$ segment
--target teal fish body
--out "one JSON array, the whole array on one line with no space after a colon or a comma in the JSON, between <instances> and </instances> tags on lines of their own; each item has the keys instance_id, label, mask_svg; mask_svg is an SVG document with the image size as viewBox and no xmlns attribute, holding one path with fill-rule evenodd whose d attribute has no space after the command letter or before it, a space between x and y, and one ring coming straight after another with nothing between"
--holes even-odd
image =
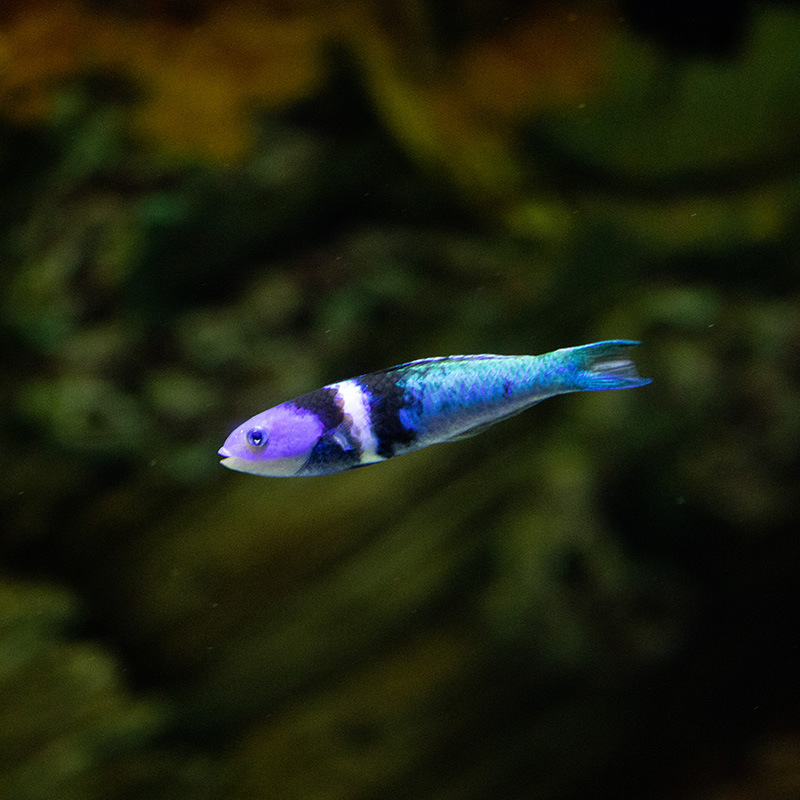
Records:
<instances>
[{"instance_id":1,"label":"teal fish body","mask_svg":"<svg viewBox=\"0 0 800 800\"><path fill-rule=\"evenodd\" d=\"M614 340L559 350L538 356L469 355L422 359L327 386L253 416L231 433L219 451L223 465L237 471L273 477L326 475L376 463L435 444L470 436L549 397L569 392L634 388L651 382L639 376L628 352L638 341Z\"/></svg>"}]
</instances>

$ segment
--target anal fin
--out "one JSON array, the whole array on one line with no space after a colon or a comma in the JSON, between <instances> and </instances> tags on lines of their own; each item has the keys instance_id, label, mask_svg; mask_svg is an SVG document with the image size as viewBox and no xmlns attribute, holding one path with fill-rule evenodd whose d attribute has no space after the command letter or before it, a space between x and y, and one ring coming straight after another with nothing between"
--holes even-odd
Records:
<instances>
[{"instance_id":1,"label":"anal fin","mask_svg":"<svg viewBox=\"0 0 800 800\"><path fill-rule=\"evenodd\" d=\"M511 418L521 413L537 403L538 400L524 407L502 415L495 418L487 422L484 422L467 429L442 441L451 442L455 442L470 438L483 432L496 424Z\"/></svg>"}]
</instances>

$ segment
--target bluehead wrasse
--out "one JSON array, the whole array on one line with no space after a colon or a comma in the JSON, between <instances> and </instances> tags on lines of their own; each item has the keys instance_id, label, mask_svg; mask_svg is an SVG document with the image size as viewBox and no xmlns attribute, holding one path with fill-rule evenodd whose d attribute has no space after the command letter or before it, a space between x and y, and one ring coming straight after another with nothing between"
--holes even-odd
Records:
<instances>
[{"instance_id":1,"label":"bluehead wrasse","mask_svg":"<svg viewBox=\"0 0 800 800\"><path fill-rule=\"evenodd\" d=\"M647 385L651 380L640 377L627 353L638 341L614 340L557 350L540 356L466 355L422 359L329 385L269 409L244 422L229 435L219 452L224 466L240 472L276 477L327 475L379 462L435 444L469 437L551 396L578 391L627 389Z\"/></svg>"}]
</instances>

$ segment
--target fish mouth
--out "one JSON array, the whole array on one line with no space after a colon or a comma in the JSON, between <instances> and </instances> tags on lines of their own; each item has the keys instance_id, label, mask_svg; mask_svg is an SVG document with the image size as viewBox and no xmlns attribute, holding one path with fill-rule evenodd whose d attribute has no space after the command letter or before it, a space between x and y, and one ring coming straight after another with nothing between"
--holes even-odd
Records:
<instances>
[{"instance_id":1,"label":"fish mouth","mask_svg":"<svg viewBox=\"0 0 800 800\"><path fill-rule=\"evenodd\" d=\"M223 446L218 452L219 455L223 457L219 463L227 468L235 471L248 473L252 471L252 467L250 463L233 455Z\"/></svg>"},{"instance_id":2,"label":"fish mouth","mask_svg":"<svg viewBox=\"0 0 800 800\"><path fill-rule=\"evenodd\" d=\"M230 469L237 469L237 464L241 460L235 457L223 446L219 449L218 453L222 458L220 464Z\"/></svg>"}]
</instances>

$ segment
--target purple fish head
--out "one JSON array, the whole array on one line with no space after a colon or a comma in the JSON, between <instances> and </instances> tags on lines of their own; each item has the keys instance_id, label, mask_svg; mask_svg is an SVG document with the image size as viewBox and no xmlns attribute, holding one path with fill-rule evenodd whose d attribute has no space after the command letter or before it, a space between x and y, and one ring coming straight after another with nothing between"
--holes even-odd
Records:
<instances>
[{"instance_id":1,"label":"purple fish head","mask_svg":"<svg viewBox=\"0 0 800 800\"><path fill-rule=\"evenodd\" d=\"M285 477L296 475L308 459L315 445L324 432L324 427L317 414L310 410L299 408L290 402L275 407L256 415L235 429L228 437L219 452L224 466L237 471L264 476Z\"/></svg>"}]
</instances>

